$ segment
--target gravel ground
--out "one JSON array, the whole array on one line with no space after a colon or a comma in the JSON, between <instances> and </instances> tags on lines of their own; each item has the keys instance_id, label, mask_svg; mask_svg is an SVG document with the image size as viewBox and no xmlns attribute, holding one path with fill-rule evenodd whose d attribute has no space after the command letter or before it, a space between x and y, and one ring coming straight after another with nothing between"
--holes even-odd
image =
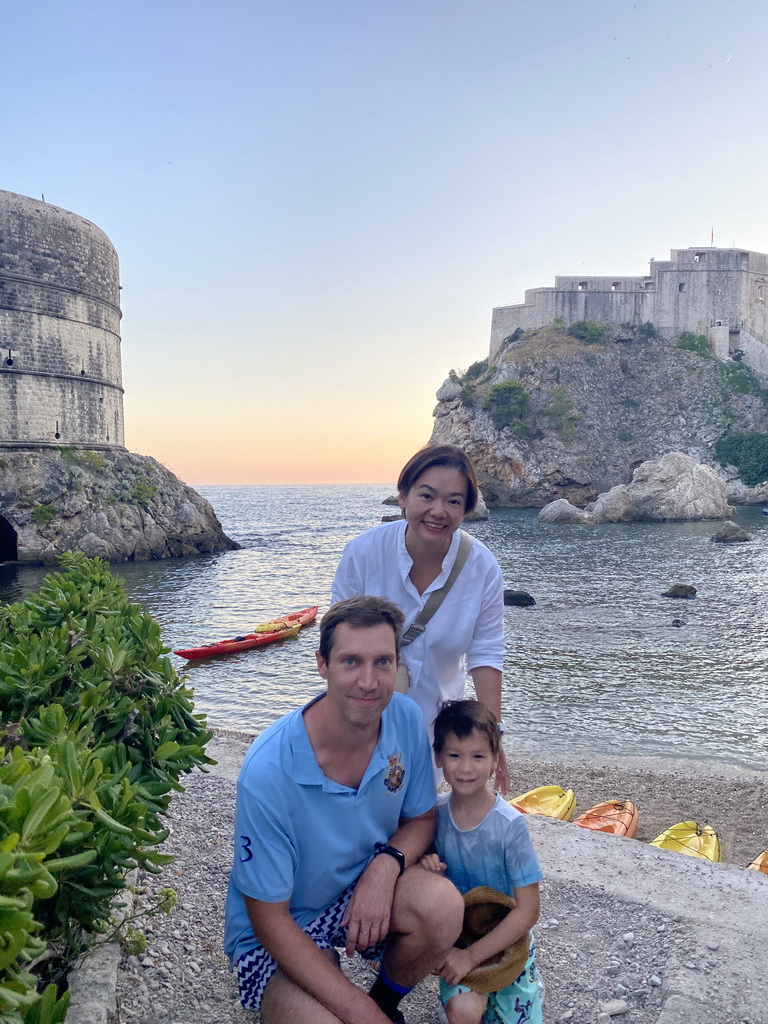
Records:
<instances>
[{"instance_id":1,"label":"gravel ground","mask_svg":"<svg viewBox=\"0 0 768 1024\"><path fill-rule=\"evenodd\" d=\"M186 792L175 799L169 816L172 834L163 848L177 859L160 878L139 878L135 910L140 912L157 888L172 885L180 899L172 914L136 921L148 938L144 954L123 957L118 978L118 1022L130 1024L254 1024L255 1016L241 1008L221 945L226 887L231 860L235 779L250 737L221 729L208 750L219 763L210 773L195 773L187 779ZM663 999L678 991L712 1001L712 1024L767 1024L768 1014L747 1016L734 1002L731 1017L714 1010L724 989L735 995L750 988L749 967L745 965L743 978L728 958L728 979L720 973L715 907L712 935L694 934L682 920L583 886L547 880L542 884L542 916L535 931L540 969L546 985L545 1024L605 1024L611 1018L631 1024L658 1024ZM768 821L765 814L768 775L687 762L618 759L607 763L510 762L515 793L550 782L575 789L579 812L603 799L631 797L640 809L638 839L648 841L677 820L692 819L714 825L722 839L723 860L742 867L768 845ZM402 1004L409 1024L438 1024L436 982L428 978ZM372 978L368 968L354 961L344 967L355 981L367 988ZM674 1018L681 1022L699 1020L699 1015Z\"/></svg>"}]
</instances>

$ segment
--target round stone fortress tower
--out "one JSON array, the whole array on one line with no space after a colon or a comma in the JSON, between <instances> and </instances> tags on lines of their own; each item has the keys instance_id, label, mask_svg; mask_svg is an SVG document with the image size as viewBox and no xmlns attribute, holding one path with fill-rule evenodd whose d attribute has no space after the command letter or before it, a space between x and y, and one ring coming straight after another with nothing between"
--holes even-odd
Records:
<instances>
[{"instance_id":1,"label":"round stone fortress tower","mask_svg":"<svg viewBox=\"0 0 768 1024\"><path fill-rule=\"evenodd\" d=\"M120 346L119 270L117 253L106 235L90 221L47 203L0 190L0 448L42 448L64 446L93 449L123 449L124 435Z\"/></svg>"}]
</instances>

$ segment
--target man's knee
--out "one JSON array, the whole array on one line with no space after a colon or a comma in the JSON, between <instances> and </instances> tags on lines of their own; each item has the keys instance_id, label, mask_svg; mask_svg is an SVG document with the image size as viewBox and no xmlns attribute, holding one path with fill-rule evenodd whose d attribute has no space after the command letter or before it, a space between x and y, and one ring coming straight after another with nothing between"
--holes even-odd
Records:
<instances>
[{"instance_id":1,"label":"man's knee","mask_svg":"<svg viewBox=\"0 0 768 1024\"><path fill-rule=\"evenodd\" d=\"M426 939L433 938L440 944L451 946L462 930L464 907L463 898L452 882L440 875L414 866L406 872L398 884L393 917L393 926L396 931L421 931ZM400 928L401 923L409 923L409 927Z\"/></svg>"},{"instance_id":2,"label":"man's knee","mask_svg":"<svg viewBox=\"0 0 768 1024\"><path fill-rule=\"evenodd\" d=\"M338 1018L285 975L282 970L278 969L267 984L261 1004L260 1015L261 1024L285 1024L289 1021L293 1024L341 1024ZM334 949L321 949L322 954L340 970L340 957Z\"/></svg>"}]
</instances>

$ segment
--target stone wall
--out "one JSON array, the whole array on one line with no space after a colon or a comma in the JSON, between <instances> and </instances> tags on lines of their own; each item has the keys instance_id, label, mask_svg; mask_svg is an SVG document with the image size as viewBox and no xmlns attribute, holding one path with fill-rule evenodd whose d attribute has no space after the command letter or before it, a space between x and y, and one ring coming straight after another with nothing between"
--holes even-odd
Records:
<instances>
[{"instance_id":1,"label":"stone wall","mask_svg":"<svg viewBox=\"0 0 768 1024\"><path fill-rule=\"evenodd\" d=\"M64 209L0 190L0 446L81 445L91 447L123 448L124 444L120 343L119 272L117 253L108 238L96 225Z\"/></svg>"}]
</instances>

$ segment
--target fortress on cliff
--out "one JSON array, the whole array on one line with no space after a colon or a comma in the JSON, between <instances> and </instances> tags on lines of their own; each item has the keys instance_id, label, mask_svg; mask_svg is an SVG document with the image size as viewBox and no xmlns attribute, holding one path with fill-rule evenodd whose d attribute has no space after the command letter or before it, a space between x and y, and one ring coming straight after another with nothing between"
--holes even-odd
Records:
<instances>
[{"instance_id":1,"label":"fortress on cliff","mask_svg":"<svg viewBox=\"0 0 768 1024\"><path fill-rule=\"evenodd\" d=\"M738 351L743 352L743 360L762 377L768 379L768 255L734 248L709 248L671 249L669 261L650 260L649 275L641 277L555 277L555 286L525 290L525 303L495 308L492 315L490 358L492 362L505 340L518 329L531 330L540 328L562 318L566 326L582 320L635 325L651 322L664 337L671 338L685 332L708 336L715 357L725 360Z\"/></svg>"},{"instance_id":2,"label":"fortress on cliff","mask_svg":"<svg viewBox=\"0 0 768 1024\"><path fill-rule=\"evenodd\" d=\"M103 449L124 449L123 390L121 381L119 274L117 253L106 235L90 221L56 206L0 190L0 447L51 447L59 445Z\"/></svg>"}]
</instances>

